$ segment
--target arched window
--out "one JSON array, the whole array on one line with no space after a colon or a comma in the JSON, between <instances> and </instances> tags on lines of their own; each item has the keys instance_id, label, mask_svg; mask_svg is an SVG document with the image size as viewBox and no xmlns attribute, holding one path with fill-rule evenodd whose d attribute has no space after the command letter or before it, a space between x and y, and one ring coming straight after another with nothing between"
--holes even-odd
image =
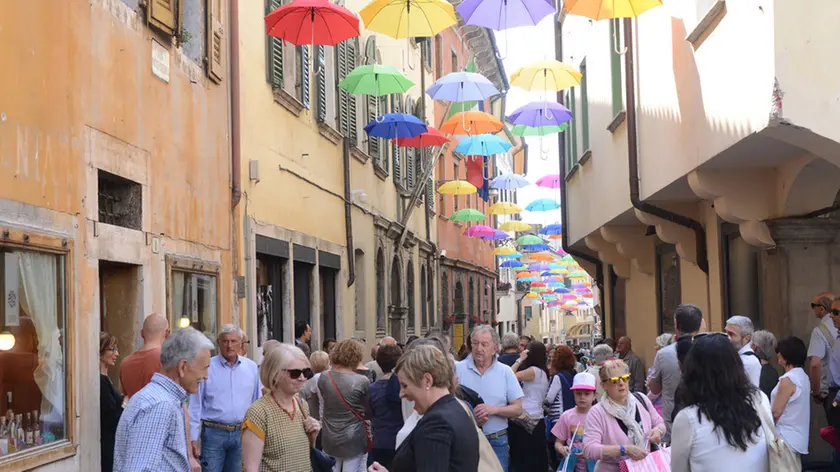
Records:
<instances>
[{"instance_id":1,"label":"arched window","mask_svg":"<svg viewBox=\"0 0 840 472\"><path fill-rule=\"evenodd\" d=\"M355 331L365 331L366 321L365 297L366 293L365 280L365 253L360 249L355 249L354 254L355 274L356 272L355 285Z\"/></svg>"},{"instance_id":2,"label":"arched window","mask_svg":"<svg viewBox=\"0 0 840 472\"><path fill-rule=\"evenodd\" d=\"M409 261L407 265L406 274L406 285L408 309L407 316L407 332L410 334L414 334L415 328L415 314L416 316L414 285L415 281L413 261Z\"/></svg>"},{"instance_id":3,"label":"arched window","mask_svg":"<svg viewBox=\"0 0 840 472\"><path fill-rule=\"evenodd\" d=\"M464 303L463 286L460 280L455 283L454 306L454 315L461 315L465 314Z\"/></svg>"},{"instance_id":4,"label":"arched window","mask_svg":"<svg viewBox=\"0 0 840 472\"><path fill-rule=\"evenodd\" d=\"M467 307L470 318L470 322L469 326L471 327L475 324L472 320L472 317L477 315L476 311L475 300L475 286L474 281L472 276L470 276L468 282L468 305Z\"/></svg>"},{"instance_id":5,"label":"arched window","mask_svg":"<svg viewBox=\"0 0 840 472\"><path fill-rule=\"evenodd\" d=\"M385 282L384 256L381 248L377 253L375 265L376 277L376 299L377 303L376 308L376 329L378 333L384 333L386 325L386 302L385 295L386 291Z\"/></svg>"},{"instance_id":6,"label":"arched window","mask_svg":"<svg viewBox=\"0 0 840 472\"><path fill-rule=\"evenodd\" d=\"M449 302L450 298L449 293L449 287L448 274L442 270L441 281L440 301L441 311L441 316L444 317L451 315L450 311Z\"/></svg>"}]
</instances>

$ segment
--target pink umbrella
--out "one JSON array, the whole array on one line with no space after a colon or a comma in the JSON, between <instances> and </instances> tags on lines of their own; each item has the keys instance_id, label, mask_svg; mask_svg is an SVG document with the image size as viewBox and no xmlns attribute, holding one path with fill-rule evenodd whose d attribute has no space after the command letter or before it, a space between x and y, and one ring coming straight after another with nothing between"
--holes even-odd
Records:
<instances>
[{"instance_id":1,"label":"pink umbrella","mask_svg":"<svg viewBox=\"0 0 840 472\"><path fill-rule=\"evenodd\" d=\"M483 237L490 236L494 235L496 231L495 229L485 225L474 225L476 226L471 226L466 229L463 234L466 236L479 237Z\"/></svg>"},{"instance_id":2,"label":"pink umbrella","mask_svg":"<svg viewBox=\"0 0 840 472\"><path fill-rule=\"evenodd\" d=\"M537 186L549 188L560 188L560 178L559 174L550 174L540 178L536 183Z\"/></svg>"}]
</instances>

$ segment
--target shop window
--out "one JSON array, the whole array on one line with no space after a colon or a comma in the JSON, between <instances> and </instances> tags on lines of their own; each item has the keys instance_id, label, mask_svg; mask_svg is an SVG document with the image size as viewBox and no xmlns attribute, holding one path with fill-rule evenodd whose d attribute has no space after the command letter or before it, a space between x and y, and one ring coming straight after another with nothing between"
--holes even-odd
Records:
<instances>
[{"instance_id":1,"label":"shop window","mask_svg":"<svg viewBox=\"0 0 840 472\"><path fill-rule=\"evenodd\" d=\"M65 373L66 343L65 330L66 322L65 255L18 249L9 246L0 248L0 285L3 290L3 302L0 307L0 331L5 342L0 343L0 466L19 454L69 438L65 420L69 415L65 398L67 379Z\"/></svg>"},{"instance_id":2,"label":"shop window","mask_svg":"<svg viewBox=\"0 0 840 472\"><path fill-rule=\"evenodd\" d=\"M657 263L656 267L657 281L657 302L659 318L659 333L674 333L674 313L676 308L681 302L681 281L679 259L675 246L670 244L659 244L657 248Z\"/></svg>"},{"instance_id":3,"label":"shop window","mask_svg":"<svg viewBox=\"0 0 840 472\"><path fill-rule=\"evenodd\" d=\"M171 268L169 275L170 284L168 288L170 303L169 317L174 329L190 326L202 332L210 339L216 339L218 322L218 285L217 266L206 263L187 261L170 260Z\"/></svg>"}]
</instances>

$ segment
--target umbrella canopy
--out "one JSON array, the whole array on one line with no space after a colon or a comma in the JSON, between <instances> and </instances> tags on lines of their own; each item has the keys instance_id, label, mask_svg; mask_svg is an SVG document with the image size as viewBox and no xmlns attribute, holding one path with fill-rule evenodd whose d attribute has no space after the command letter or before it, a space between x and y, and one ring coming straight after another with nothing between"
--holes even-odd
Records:
<instances>
[{"instance_id":1,"label":"umbrella canopy","mask_svg":"<svg viewBox=\"0 0 840 472\"><path fill-rule=\"evenodd\" d=\"M382 122L379 117L370 121L364 128L367 134L372 137L380 137L389 139L403 137L413 137L418 135L427 131L427 125L418 118L412 115L400 113L389 113L381 116Z\"/></svg>"},{"instance_id":2,"label":"umbrella canopy","mask_svg":"<svg viewBox=\"0 0 840 472\"><path fill-rule=\"evenodd\" d=\"M535 261L548 262L553 261L554 257L550 254L543 252L533 254L529 255L529 260Z\"/></svg>"},{"instance_id":3,"label":"umbrella canopy","mask_svg":"<svg viewBox=\"0 0 840 472\"><path fill-rule=\"evenodd\" d=\"M450 141L450 139L444 135L437 129L431 126L427 126L427 131L411 138L399 138L395 140L399 146L417 148L422 148L438 146L442 146Z\"/></svg>"},{"instance_id":4,"label":"umbrella canopy","mask_svg":"<svg viewBox=\"0 0 840 472\"><path fill-rule=\"evenodd\" d=\"M514 260L508 260L503 262L500 265L501 268L513 268L525 266L522 262Z\"/></svg>"},{"instance_id":5,"label":"umbrella canopy","mask_svg":"<svg viewBox=\"0 0 840 472\"><path fill-rule=\"evenodd\" d=\"M561 206L557 202L551 199L539 199L534 201L527 205L526 210L531 212L542 211L549 211L558 209Z\"/></svg>"},{"instance_id":6,"label":"umbrella canopy","mask_svg":"<svg viewBox=\"0 0 840 472\"><path fill-rule=\"evenodd\" d=\"M633 18L652 8L663 5L661 0L566 0L564 3L566 11L570 14L584 16L596 20L616 18Z\"/></svg>"},{"instance_id":7,"label":"umbrella canopy","mask_svg":"<svg viewBox=\"0 0 840 472\"><path fill-rule=\"evenodd\" d=\"M516 240L516 244L521 245L534 245L543 244L543 240L539 237L534 235L523 235Z\"/></svg>"},{"instance_id":8,"label":"umbrella canopy","mask_svg":"<svg viewBox=\"0 0 840 472\"><path fill-rule=\"evenodd\" d=\"M359 36L359 20L357 16L342 6L334 4L326 0L295 0L290 3L279 7L265 17L266 33L270 36L276 37L298 46L308 44L333 46L344 40L354 37Z\"/></svg>"},{"instance_id":9,"label":"umbrella canopy","mask_svg":"<svg viewBox=\"0 0 840 472\"><path fill-rule=\"evenodd\" d=\"M455 149L455 152L470 156L489 156L506 152L513 146L498 136L491 134L478 134L480 135L470 136L462 140Z\"/></svg>"},{"instance_id":10,"label":"umbrella canopy","mask_svg":"<svg viewBox=\"0 0 840 472\"><path fill-rule=\"evenodd\" d=\"M466 24L484 27L497 30L523 26L534 26L542 19L555 11L554 3L543 0L464 0L456 9L463 18Z\"/></svg>"},{"instance_id":11,"label":"umbrella canopy","mask_svg":"<svg viewBox=\"0 0 840 472\"><path fill-rule=\"evenodd\" d=\"M550 236L549 234L549 239L554 240L561 240L562 238L562 234L551 234Z\"/></svg>"},{"instance_id":12,"label":"umbrella canopy","mask_svg":"<svg viewBox=\"0 0 840 472\"><path fill-rule=\"evenodd\" d=\"M458 24L454 8L450 3L440 0L374 0L359 12L368 30L384 34L393 38L398 39L413 37L433 37L448 27Z\"/></svg>"},{"instance_id":13,"label":"umbrella canopy","mask_svg":"<svg viewBox=\"0 0 840 472\"><path fill-rule=\"evenodd\" d=\"M504 126L503 123L493 116L487 113L479 111L468 111L455 114L446 121L439 129L443 132L452 135L475 135L489 133L496 133L502 130Z\"/></svg>"},{"instance_id":14,"label":"umbrella canopy","mask_svg":"<svg viewBox=\"0 0 840 472\"><path fill-rule=\"evenodd\" d=\"M548 269L548 265L544 263L538 262L540 263L535 263L529 264L528 269L534 271L539 271L546 270Z\"/></svg>"},{"instance_id":15,"label":"umbrella canopy","mask_svg":"<svg viewBox=\"0 0 840 472\"><path fill-rule=\"evenodd\" d=\"M480 237L485 240L501 240L510 238L510 237L506 232L498 230L497 229L493 235L485 236Z\"/></svg>"},{"instance_id":16,"label":"umbrella canopy","mask_svg":"<svg viewBox=\"0 0 840 472\"><path fill-rule=\"evenodd\" d=\"M545 226L538 231L542 234L549 235L555 235L562 234L562 224L551 224Z\"/></svg>"},{"instance_id":17,"label":"umbrella canopy","mask_svg":"<svg viewBox=\"0 0 840 472\"><path fill-rule=\"evenodd\" d=\"M534 275L532 272L526 271L521 271L523 272L519 272L516 276L517 279L520 279L530 277L534 277Z\"/></svg>"},{"instance_id":18,"label":"umbrella canopy","mask_svg":"<svg viewBox=\"0 0 840 472\"><path fill-rule=\"evenodd\" d=\"M523 177L517 174L502 174L491 180L490 185L491 188L508 190L521 188L529 185L529 182Z\"/></svg>"},{"instance_id":19,"label":"umbrella canopy","mask_svg":"<svg viewBox=\"0 0 840 472\"><path fill-rule=\"evenodd\" d=\"M395 94L404 94L415 84L394 67L386 65L373 64L371 65L362 65L355 68L339 83L339 87L343 88L352 94L359 94L377 96L381 96Z\"/></svg>"},{"instance_id":20,"label":"umbrella canopy","mask_svg":"<svg viewBox=\"0 0 840 472\"><path fill-rule=\"evenodd\" d=\"M526 244L522 246L522 250L527 252L532 251L545 251L550 250L550 248L547 244L543 243L539 243L541 244Z\"/></svg>"},{"instance_id":21,"label":"umbrella canopy","mask_svg":"<svg viewBox=\"0 0 840 472\"><path fill-rule=\"evenodd\" d=\"M569 277L588 277L588 275L585 271L579 270L578 270L571 272L569 275Z\"/></svg>"},{"instance_id":22,"label":"umbrella canopy","mask_svg":"<svg viewBox=\"0 0 840 472\"><path fill-rule=\"evenodd\" d=\"M531 229L530 225L521 221L516 220L513 220L502 223L498 228L504 231L527 231Z\"/></svg>"},{"instance_id":23,"label":"umbrella canopy","mask_svg":"<svg viewBox=\"0 0 840 472\"><path fill-rule=\"evenodd\" d=\"M511 254L501 255L497 256L500 258L509 259L519 258L523 256L520 252L517 251Z\"/></svg>"},{"instance_id":24,"label":"umbrella canopy","mask_svg":"<svg viewBox=\"0 0 840 472\"><path fill-rule=\"evenodd\" d=\"M454 180L445 183L438 188L438 193L449 195L467 195L476 193L477 191L476 187L468 181L460 180Z\"/></svg>"},{"instance_id":25,"label":"umbrella canopy","mask_svg":"<svg viewBox=\"0 0 840 472\"><path fill-rule=\"evenodd\" d=\"M545 60L536 62L520 69L511 76L510 84L530 91L540 90L549 91L560 91L572 87L580 85L582 75L578 70L571 66L556 60Z\"/></svg>"},{"instance_id":26,"label":"umbrella canopy","mask_svg":"<svg viewBox=\"0 0 840 472\"><path fill-rule=\"evenodd\" d=\"M496 87L483 75L473 72L454 72L444 76L439 79L430 87L426 91L433 100L444 100L452 102L477 101L482 101L500 93Z\"/></svg>"},{"instance_id":27,"label":"umbrella canopy","mask_svg":"<svg viewBox=\"0 0 840 472\"><path fill-rule=\"evenodd\" d=\"M463 234L466 236L478 237L482 236L486 236L495 234L495 229L485 225L474 225L476 226L471 226L466 229Z\"/></svg>"},{"instance_id":28,"label":"umbrella canopy","mask_svg":"<svg viewBox=\"0 0 840 472\"><path fill-rule=\"evenodd\" d=\"M545 283L537 281L538 282L532 282L531 284L531 288L536 288L545 287L546 285Z\"/></svg>"},{"instance_id":29,"label":"umbrella canopy","mask_svg":"<svg viewBox=\"0 0 840 472\"><path fill-rule=\"evenodd\" d=\"M516 251L514 248L507 246L501 246L496 248L491 252L495 255L500 256L508 255L512 255L516 253Z\"/></svg>"},{"instance_id":30,"label":"umbrella canopy","mask_svg":"<svg viewBox=\"0 0 840 472\"><path fill-rule=\"evenodd\" d=\"M558 294L563 294L568 293L570 292L568 288L564 287L559 287L555 289L554 292Z\"/></svg>"},{"instance_id":31,"label":"umbrella canopy","mask_svg":"<svg viewBox=\"0 0 840 472\"><path fill-rule=\"evenodd\" d=\"M459 210L452 214L449 218L451 221L462 222L474 222L483 221L487 218L484 214L477 210L469 208Z\"/></svg>"},{"instance_id":32,"label":"umbrella canopy","mask_svg":"<svg viewBox=\"0 0 840 472\"><path fill-rule=\"evenodd\" d=\"M515 125L524 125L532 127L559 126L573 119L571 111L560 103L545 101L535 101L527 104L517 109L508 116L507 120Z\"/></svg>"},{"instance_id":33,"label":"umbrella canopy","mask_svg":"<svg viewBox=\"0 0 840 472\"><path fill-rule=\"evenodd\" d=\"M559 174L551 174L542 177L536 181L536 185L541 187L548 188L560 188L560 178Z\"/></svg>"},{"instance_id":34,"label":"umbrella canopy","mask_svg":"<svg viewBox=\"0 0 840 472\"><path fill-rule=\"evenodd\" d=\"M499 202L492 205L488 209L486 213L496 215L517 214L523 212L522 208L515 204L508 202Z\"/></svg>"},{"instance_id":35,"label":"umbrella canopy","mask_svg":"<svg viewBox=\"0 0 840 472\"><path fill-rule=\"evenodd\" d=\"M545 136L562 132L568 128L568 123L564 123L559 126L545 126L535 127L523 125L514 125L511 129L511 133L518 136Z\"/></svg>"}]
</instances>

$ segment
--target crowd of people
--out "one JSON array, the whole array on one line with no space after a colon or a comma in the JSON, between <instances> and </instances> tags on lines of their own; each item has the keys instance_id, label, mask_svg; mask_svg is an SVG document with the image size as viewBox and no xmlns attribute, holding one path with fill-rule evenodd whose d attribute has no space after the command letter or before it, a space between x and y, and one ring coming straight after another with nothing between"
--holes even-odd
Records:
<instances>
[{"instance_id":1,"label":"crowd of people","mask_svg":"<svg viewBox=\"0 0 840 472\"><path fill-rule=\"evenodd\" d=\"M706 333L701 309L685 303L675 310L675 333L658 336L654 364L648 371L627 337L603 340L589 352L567 345L552 346L511 332L501 337L495 327L477 325L456 356L449 335L433 329L422 338L412 336L403 344L390 337L381 338L366 363L364 342L358 339L326 340L320 349L309 348L310 328L303 322L295 326L296 343L263 342L260 366L246 356L248 340L236 325L223 325L214 343L191 327L170 333L167 319L155 313L146 318L142 332L145 345L122 362L119 374L121 390L115 388L108 375L120 355L115 337L105 332L100 337L102 464L103 471L317 472L458 471L531 472L535 471L618 472L623 461L640 461L660 449L668 448L671 471L750 470L797 470L808 451L811 399L824 406L830 425L839 427L840 353L836 343L840 314L840 299L821 293L811 305L820 322L807 345L800 339L788 336L777 342L773 333L755 330L749 317L730 317L723 333Z\"/></svg>"}]
</instances>

